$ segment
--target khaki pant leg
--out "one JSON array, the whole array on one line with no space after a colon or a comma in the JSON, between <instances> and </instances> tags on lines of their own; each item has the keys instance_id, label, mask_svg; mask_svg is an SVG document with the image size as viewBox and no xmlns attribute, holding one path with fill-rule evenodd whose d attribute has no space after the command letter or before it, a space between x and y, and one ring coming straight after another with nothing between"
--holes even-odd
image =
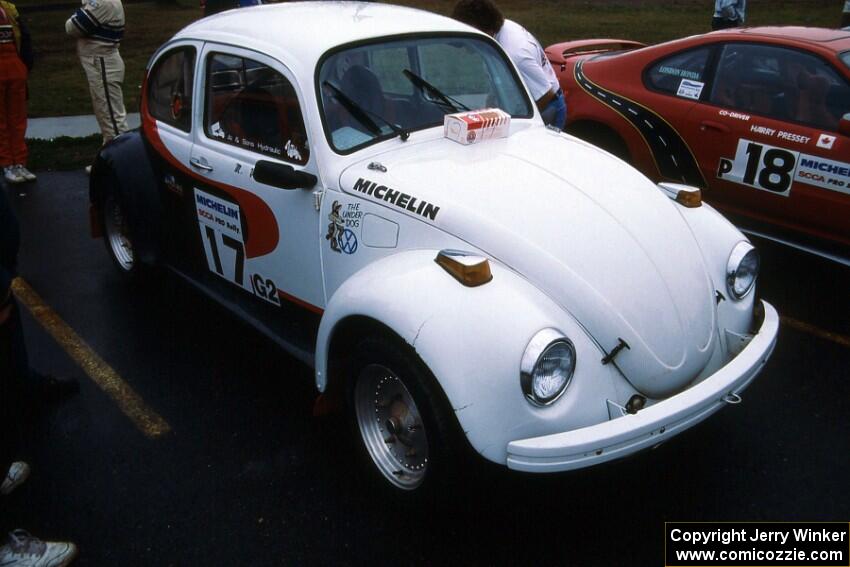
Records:
<instances>
[{"instance_id":1,"label":"khaki pant leg","mask_svg":"<svg viewBox=\"0 0 850 567\"><path fill-rule=\"evenodd\" d=\"M122 132L128 130L121 86L124 78L124 63L117 51L115 54L103 57L99 56L80 58L87 78L95 116L101 131L104 143L106 143Z\"/></svg>"}]
</instances>

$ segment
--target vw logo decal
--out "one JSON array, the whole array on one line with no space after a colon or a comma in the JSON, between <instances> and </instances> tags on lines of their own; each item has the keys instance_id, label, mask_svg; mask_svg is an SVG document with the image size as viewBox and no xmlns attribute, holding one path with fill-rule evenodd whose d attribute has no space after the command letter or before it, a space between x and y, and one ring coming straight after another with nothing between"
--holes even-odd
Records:
<instances>
[{"instance_id":1,"label":"vw logo decal","mask_svg":"<svg viewBox=\"0 0 850 567\"><path fill-rule=\"evenodd\" d=\"M353 254L357 251L358 243L356 236L350 229L345 229L343 233L338 238L339 245L342 251L347 254Z\"/></svg>"}]
</instances>

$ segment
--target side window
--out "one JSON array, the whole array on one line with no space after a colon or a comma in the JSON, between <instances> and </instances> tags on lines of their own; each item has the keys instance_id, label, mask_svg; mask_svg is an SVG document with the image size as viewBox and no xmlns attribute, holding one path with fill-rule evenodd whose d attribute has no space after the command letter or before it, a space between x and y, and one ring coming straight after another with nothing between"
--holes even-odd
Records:
<instances>
[{"instance_id":1,"label":"side window","mask_svg":"<svg viewBox=\"0 0 850 567\"><path fill-rule=\"evenodd\" d=\"M829 64L817 57L797 50L779 47L751 44L729 44L724 47L719 62L711 98L712 103L780 120L800 123L818 129L836 130L841 116L850 110L850 86Z\"/></svg>"},{"instance_id":2,"label":"side window","mask_svg":"<svg viewBox=\"0 0 850 567\"><path fill-rule=\"evenodd\" d=\"M647 71L645 79L649 88L679 97L697 100L702 98L707 64L711 50L709 46L679 53L655 63Z\"/></svg>"},{"instance_id":3,"label":"side window","mask_svg":"<svg viewBox=\"0 0 850 567\"><path fill-rule=\"evenodd\" d=\"M302 165L307 163L309 156L309 147L302 115L295 91L291 83L279 73L264 64L245 58L223 54L213 54L207 59L206 84L205 134L210 138L266 156Z\"/></svg>"},{"instance_id":4,"label":"side window","mask_svg":"<svg viewBox=\"0 0 850 567\"><path fill-rule=\"evenodd\" d=\"M159 59L152 70L148 82L147 106L151 115L158 120L187 132L191 131L191 123L195 49L191 47L183 47L170 52Z\"/></svg>"}]
</instances>

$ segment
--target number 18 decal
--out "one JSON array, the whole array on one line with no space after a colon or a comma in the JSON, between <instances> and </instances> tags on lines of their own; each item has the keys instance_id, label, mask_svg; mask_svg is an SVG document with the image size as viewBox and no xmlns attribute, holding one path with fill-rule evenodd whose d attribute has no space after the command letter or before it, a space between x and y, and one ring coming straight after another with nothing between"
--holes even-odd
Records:
<instances>
[{"instance_id":1,"label":"number 18 decal","mask_svg":"<svg viewBox=\"0 0 850 567\"><path fill-rule=\"evenodd\" d=\"M721 158L717 173L718 178L735 182L788 197L793 179L800 153L740 138L734 160Z\"/></svg>"}]
</instances>

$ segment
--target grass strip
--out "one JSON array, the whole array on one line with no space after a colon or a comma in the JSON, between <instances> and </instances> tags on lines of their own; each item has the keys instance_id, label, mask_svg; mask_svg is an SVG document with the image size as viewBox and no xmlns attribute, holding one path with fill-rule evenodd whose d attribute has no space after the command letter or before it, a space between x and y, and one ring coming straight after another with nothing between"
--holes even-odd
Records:
<instances>
[{"instance_id":1,"label":"grass strip","mask_svg":"<svg viewBox=\"0 0 850 567\"><path fill-rule=\"evenodd\" d=\"M91 164L101 145L103 137L99 134L81 138L75 138L64 136L49 140L37 139L27 140L30 156L28 162L28 168L35 171L68 170L81 169Z\"/></svg>"}]
</instances>

